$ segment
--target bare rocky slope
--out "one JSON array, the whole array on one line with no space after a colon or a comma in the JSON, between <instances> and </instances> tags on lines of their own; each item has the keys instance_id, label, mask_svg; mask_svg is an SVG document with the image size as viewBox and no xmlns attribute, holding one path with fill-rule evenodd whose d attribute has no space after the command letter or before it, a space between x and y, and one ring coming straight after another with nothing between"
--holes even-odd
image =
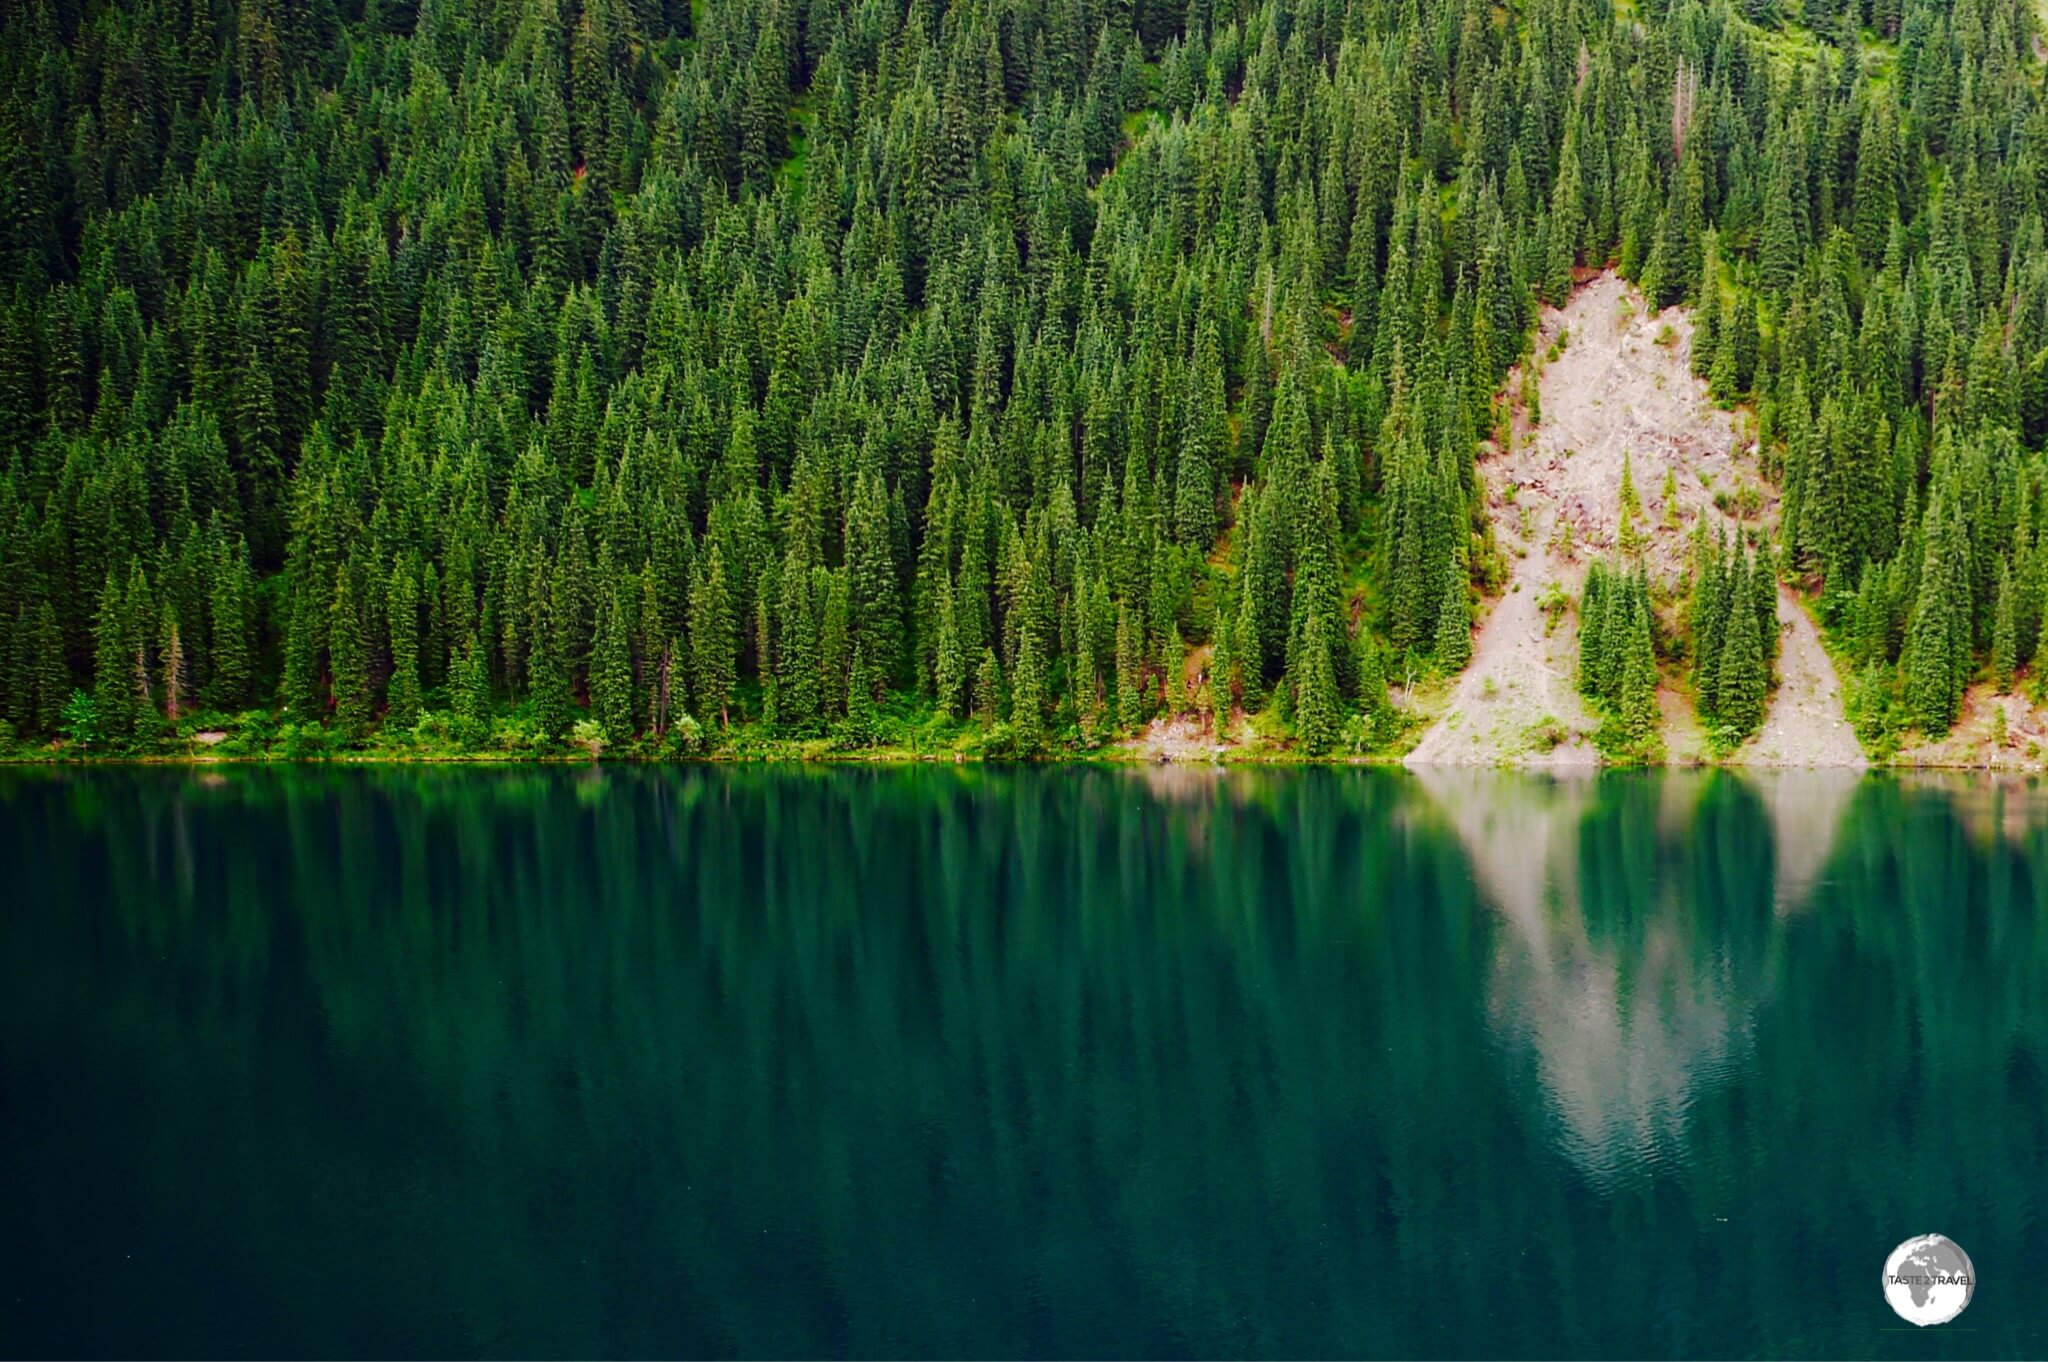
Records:
<instances>
[{"instance_id":1,"label":"bare rocky slope","mask_svg":"<svg viewBox=\"0 0 2048 1362\"><path fill-rule=\"evenodd\" d=\"M1536 384L1540 420L1531 428L1526 403L1518 414L1509 448L1484 454L1480 464L1496 535L1511 564L1511 580L1481 625L1471 664L1457 682L1441 715L1406 759L1409 764L1586 764L1598 759L1587 738L1595 725L1575 687L1576 626L1572 610L1556 608L1557 594L1576 601L1590 556L1613 554L1621 544L1623 470L1628 469L1642 513L1635 528L1645 536L1644 560L1652 575L1668 583L1686 568L1693 529L1701 522L1733 530L1774 520L1777 494L1758 474L1753 445L1737 418L1715 406L1690 370L1691 321L1681 308L1652 312L1632 286L1609 272L1586 281L1563 308L1544 310L1533 363L1516 381ZM1789 593L1780 594L1780 683L1760 734L1735 759L1763 765L1857 767L1866 759L1842 715L1841 688L1811 620ZM1694 760L1704 748L1685 694L1668 687L1661 695L1667 752L1673 760Z\"/></svg>"}]
</instances>

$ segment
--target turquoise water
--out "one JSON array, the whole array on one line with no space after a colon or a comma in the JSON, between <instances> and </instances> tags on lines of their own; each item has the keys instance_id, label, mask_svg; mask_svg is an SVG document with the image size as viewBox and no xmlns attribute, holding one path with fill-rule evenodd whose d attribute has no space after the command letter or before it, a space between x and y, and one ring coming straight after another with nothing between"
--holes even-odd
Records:
<instances>
[{"instance_id":1,"label":"turquoise water","mask_svg":"<svg viewBox=\"0 0 2048 1362\"><path fill-rule=\"evenodd\" d=\"M2017 784L1682 773L1552 779L1483 773L919 769L872 770L262 769L0 772L0 849L11 882L0 910L0 1347L9 1354L408 1355L2044 1355L2048 1334L2048 793ZM1878 1276L1895 1243L1934 1230L1959 1242L1980 1274L1974 1304L1952 1326L1916 1331L1885 1308Z\"/></svg>"}]
</instances>

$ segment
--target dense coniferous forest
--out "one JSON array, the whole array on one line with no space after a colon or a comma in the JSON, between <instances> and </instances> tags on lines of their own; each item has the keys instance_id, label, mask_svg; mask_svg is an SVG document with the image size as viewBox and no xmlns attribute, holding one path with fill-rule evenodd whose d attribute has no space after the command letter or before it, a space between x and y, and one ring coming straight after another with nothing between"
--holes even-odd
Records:
<instances>
[{"instance_id":1,"label":"dense coniferous forest","mask_svg":"<svg viewBox=\"0 0 2048 1362\"><path fill-rule=\"evenodd\" d=\"M1681 637L1656 639L1643 585L1624 563L1599 574L1584 685L1633 733L1661 652L1690 669L1704 715L1753 729L1767 693L1777 574L1817 592L1868 736L1947 729L1971 680L2027 674L2048 594L2048 130L2035 19L2024 0L1190 0L479 0L20 0L0 31L0 716L20 742L146 752L199 721L280 749L547 750L569 741L655 755L815 738L850 748L936 738L993 753L1088 749L1166 713L1246 715L1309 754L1379 749L1399 736L1387 682L1455 671L1469 656L1474 604L1505 575L1480 496L1474 453L1507 422L1502 386L1540 306L1608 264L1697 319L1694 362L1720 399L1754 407L1763 470L1783 491L1776 543L1700 544Z\"/></svg>"}]
</instances>

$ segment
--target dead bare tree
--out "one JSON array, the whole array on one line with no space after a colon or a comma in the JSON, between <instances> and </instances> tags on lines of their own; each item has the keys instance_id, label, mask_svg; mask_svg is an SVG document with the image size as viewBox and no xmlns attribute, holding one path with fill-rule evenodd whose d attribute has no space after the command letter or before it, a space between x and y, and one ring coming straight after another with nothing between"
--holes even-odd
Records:
<instances>
[{"instance_id":1,"label":"dead bare tree","mask_svg":"<svg viewBox=\"0 0 2048 1362\"><path fill-rule=\"evenodd\" d=\"M1698 93L1698 72L1682 59L1675 74L1672 100L1671 129L1673 154L1675 159L1683 160L1685 139L1696 108Z\"/></svg>"}]
</instances>

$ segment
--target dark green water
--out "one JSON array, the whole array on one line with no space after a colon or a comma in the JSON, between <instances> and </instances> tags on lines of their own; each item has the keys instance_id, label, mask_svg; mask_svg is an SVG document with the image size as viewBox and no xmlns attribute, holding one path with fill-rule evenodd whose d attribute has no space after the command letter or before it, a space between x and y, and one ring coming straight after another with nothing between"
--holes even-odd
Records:
<instances>
[{"instance_id":1,"label":"dark green water","mask_svg":"<svg viewBox=\"0 0 2048 1362\"><path fill-rule=\"evenodd\" d=\"M919 770L0 772L0 1347L10 1354L1697 1355L2041 1356L2048 1341L2048 796L2019 786L1629 774L1558 782L1489 774ZM1878 1277L1893 1244L1931 1230L1958 1240L1980 1275L1974 1304L1952 1326L1915 1331L1885 1308Z\"/></svg>"}]
</instances>

